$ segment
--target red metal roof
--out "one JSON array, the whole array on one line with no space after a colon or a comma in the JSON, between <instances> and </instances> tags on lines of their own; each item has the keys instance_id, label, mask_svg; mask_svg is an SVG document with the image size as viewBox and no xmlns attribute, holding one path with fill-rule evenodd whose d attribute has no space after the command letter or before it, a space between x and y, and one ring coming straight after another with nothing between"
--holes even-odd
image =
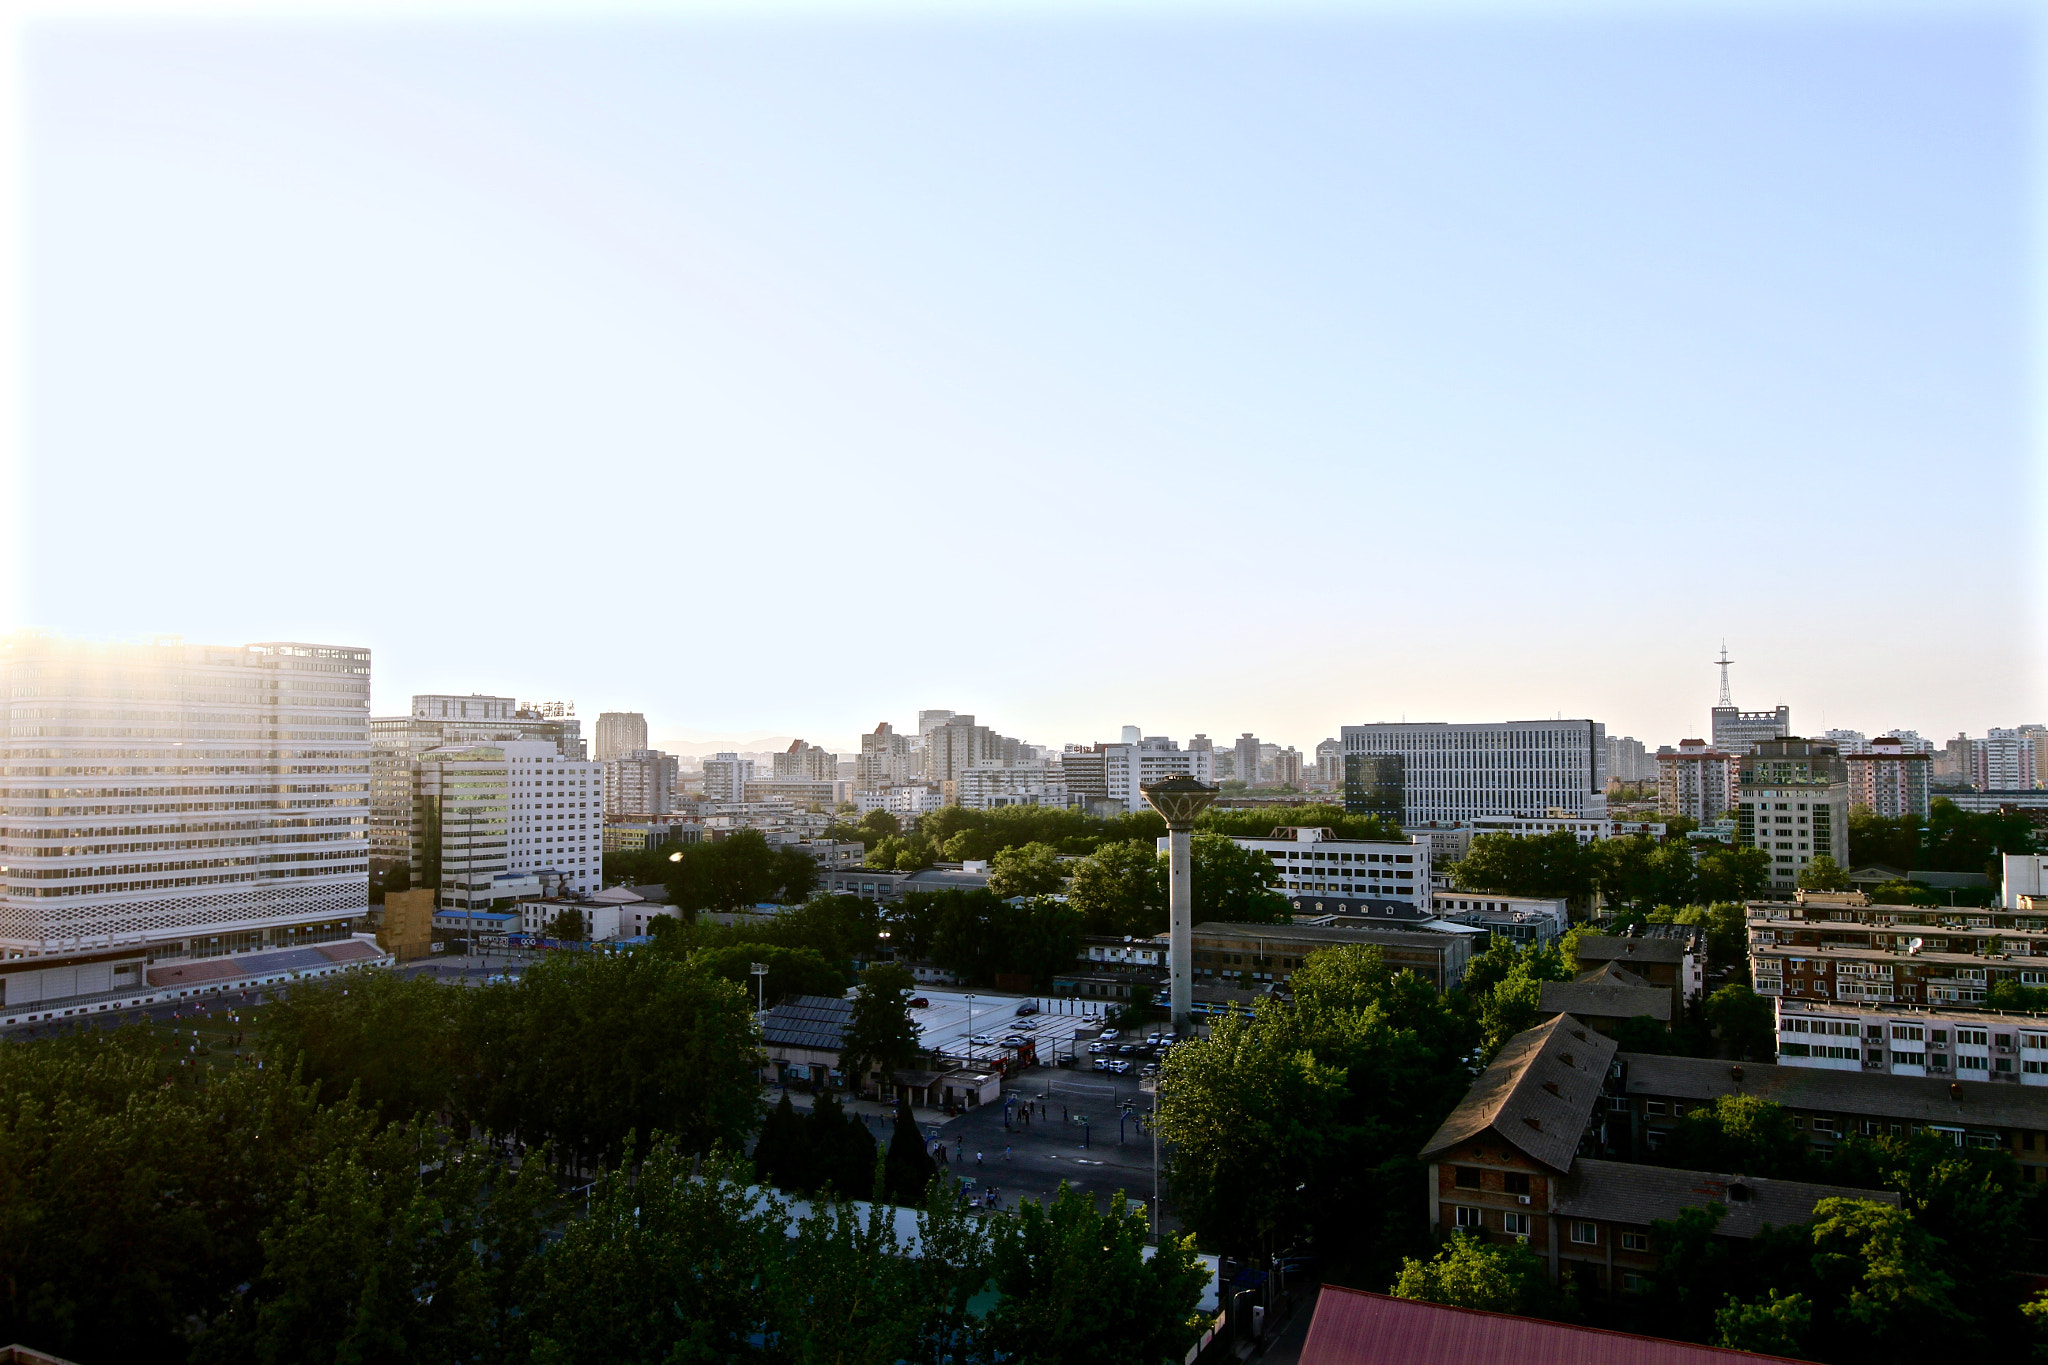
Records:
<instances>
[{"instance_id":1,"label":"red metal roof","mask_svg":"<svg viewBox=\"0 0 2048 1365\"><path fill-rule=\"evenodd\" d=\"M1300 1365L1497 1365L1506 1360L1518 1365L1729 1365L1786 1359L1404 1299L1334 1286L1323 1287L1300 1358Z\"/></svg>"}]
</instances>

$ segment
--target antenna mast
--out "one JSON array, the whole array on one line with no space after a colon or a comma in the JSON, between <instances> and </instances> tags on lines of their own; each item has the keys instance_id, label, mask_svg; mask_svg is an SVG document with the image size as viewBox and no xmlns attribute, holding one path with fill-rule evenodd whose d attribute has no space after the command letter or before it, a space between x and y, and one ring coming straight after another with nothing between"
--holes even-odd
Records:
<instances>
[{"instance_id":1,"label":"antenna mast","mask_svg":"<svg viewBox=\"0 0 2048 1365\"><path fill-rule=\"evenodd\" d=\"M1719 704L1721 708L1733 708L1727 667L1732 662L1728 656L1724 639L1718 661L1720 668L1720 681Z\"/></svg>"}]
</instances>

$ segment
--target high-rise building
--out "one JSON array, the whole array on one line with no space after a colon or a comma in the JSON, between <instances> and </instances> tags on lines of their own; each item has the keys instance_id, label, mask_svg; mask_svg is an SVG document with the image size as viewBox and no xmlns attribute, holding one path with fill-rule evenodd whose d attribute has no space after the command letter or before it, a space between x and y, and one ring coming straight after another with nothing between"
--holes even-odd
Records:
<instances>
[{"instance_id":1,"label":"high-rise building","mask_svg":"<svg viewBox=\"0 0 2048 1365\"><path fill-rule=\"evenodd\" d=\"M1261 743L1252 732L1244 732L1233 745L1233 774L1236 780L1243 782L1248 787L1254 787L1260 784L1260 771Z\"/></svg>"},{"instance_id":2,"label":"high-rise building","mask_svg":"<svg viewBox=\"0 0 2048 1365\"><path fill-rule=\"evenodd\" d=\"M680 778L680 764L677 756L658 751L642 749L622 753L602 763L605 815L620 819L665 815L674 813Z\"/></svg>"},{"instance_id":3,"label":"high-rise building","mask_svg":"<svg viewBox=\"0 0 2048 1365\"><path fill-rule=\"evenodd\" d=\"M413 834L418 783L416 764L421 756L436 748L508 741L536 741L551 744L560 757L581 761L586 757L586 743L571 707L564 703L518 704L510 697L483 695L422 694L413 696L410 715L371 718L369 725L372 753L370 854L371 870L379 872L414 864Z\"/></svg>"},{"instance_id":4,"label":"high-rise building","mask_svg":"<svg viewBox=\"0 0 2048 1365\"><path fill-rule=\"evenodd\" d=\"M914 746L913 737L896 734L889 723L883 722L872 732L862 736L861 752L856 762L854 781L857 790L878 790L921 780L921 752Z\"/></svg>"},{"instance_id":5,"label":"high-rise building","mask_svg":"<svg viewBox=\"0 0 2048 1365\"><path fill-rule=\"evenodd\" d=\"M1703 739L1683 739L1676 750L1666 745L1657 751L1659 811L1665 815L1690 817L1702 826L1717 820L1736 804L1739 757L1713 748Z\"/></svg>"},{"instance_id":6,"label":"high-rise building","mask_svg":"<svg viewBox=\"0 0 2048 1365\"><path fill-rule=\"evenodd\" d=\"M930 782L955 781L964 771L981 766L1001 767L1016 760L1017 742L996 734L988 727L976 724L974 716L967 714L949 714L948 719L934 725L925 734L923 778Z\"/></svg>"},{"instance_id":7,"label":"high-rise building","mask_svg":"<svg viewBox=\"0 0 2048 1365\"><path fill-rule=\"evenodd\" d=\"M601 889L604 782L600 763L562 757L548 740L449 745L422 755L417 763L412 875L416 886L435 889L441 909L481 910L518 892L520 881L546 879L550 891L584 893Z\"/></svg>"},{"instance_id":8,"label":"high-rise building","mask_svg":"<svg viewBox=\"0 0 2048 1365\"><path fill-rule=\"evenodd\" d=\"M1863 752L1868 746L1868 737L1862 732L1844 729L1830 729L1824 732L1818 737L1824 742L1833 744L1843 756Z\"/></svg>"},{"instance_id":9,"label":"high-rise building","mask_svg":"<svg viewBox=\"0 0 2048 1365\"><path fill-rule=\"evenodd\" d=\"M1771 855L1772 884L1781 888L1795 886L1800 872L1814 857L1828 855L1844 868L1848 868L1848 816L1852 800L1846 764L1833 745L1797 737L1761 741L1739 761L1737 846L1763 849Z\"/></svg>"},{"instance_id":10,"label":"high-rise building","mask_svg":"<svg viewBox=\"0 0 2048 1365\"><path fill-rule=\"evenodd\" d=\"M1609 780L1634 784L1657 780L1659 776L1658 756L1647 751L1645 745L1632 737L1609 736L1607 740Z\"/></svg>"},{"instance_id":11,"label":"high-rise building","mask_svg":"<svg viewBox=\"0 0 2048 1365\"><path fill-rule=\"evenodd\" d=\"M649 750L648 729L644 714L624 712L601 712L597 718L594 736L594 757L601 762L632 752Z\"/></svg>"},{"instance_id":12,"label":"high-rise building","mask_svg":"<svg viewBox=\"0 0 2048 1365\"><path fill-rule=\"evenodd\" d=\"M799 779L817 781L836 781L838 776L838 756L797 738L785 752L773 755L773 776L778 779Z\"/></svg>"},{"instance_id":13,"label":"high-rise building","mask_svg":"<svg viewBox=\"0 0 2048 1365\"><path fill-rule=\"evenodd\" d=\"M2020 729L1991 728L1983 740L1970 740L1970 781L1979 790L2015 791L2031 789L2038 785L2040 777L2039 744L2035 736Z\"/></svg>"},{"instance_id":14,"label":"high-rise building","mask_svg":"<svg viewBox=\"0 0 2048 1365\"><path fill-rule=\"evenodd\" d=\"M1273 786L1300 788L1303 756L1292 745L1278 751L1273 755L1271 773Z\"/></svg>"},{"instance_id":15,"label":"high-rise building","mask_svg":"<svg viewBox=\"0 0 2048 1365\"><path fill-rule=\"evenodd\" d=\"M24 632L0 642L0 796L6 811L0 949L17 954L144 943L153 957L202 956L342 938L364 927L368 890L370 652L362 648L298 643L207 646L168 642L134 645L89 643Z\"/></svg>"},{"instance_id":16,"label":"high-rise building","mask_svg":"<svg viewBox=\"0 0 2048 1365\"><path fill-rule=\"evenodd\" d=\"M1334 738L1327 738L1317 744L1315 751L1316 765L1316 781L1323 786L1334 786L1344 782L1345 776L1342 742Z\"/></svg>"},{"instance_id":17,"label":"high-rise building","mask_svg":"<svg viewBox=\"0 0 2048 1365\"><path fill-rule=\"evenodd\" d=\"M1867 742L1859 751L1845 755L1852 805L1866 807L1879 816L1890 818L1905 815L1929 816L1930 810L1930 773L1932 756L1926 749L1910 750L1898 735L1883 735Z\"/></svg>"},{"instance_id":18,"label":"high-rise building","mask_svg":"<svg viewBox=\"0 0 2048 1365\"><path fill-rule=\"evenodd\" d=\"M1760 742L1785 738L1790 735L1790 715L1788 706L1780 706L1770 711L1745 712L1733 707L1714 707L1711 713L1711 731L1712 747L1720 751L1742 755L1748 753Z\"/></svg>"},{"instance_id":19,"label":"high-rise building","mask_svg":"<svg viewBox=\"0 0 2048 1365\"><path fill-rule=\"evenodd\" d=\"M1402 818L1407 825L1461 823L1483 815L1543 815L1555 810L1573 818L1605 815L1606 753L1604 726L1588 719L1470 724L1384 723L1341 727L1347 763L1347 807L1353 785L1351 759L1392 757L1401 760ZM1374 778L1384 778L1385 765L1375 765Z\"/></svg>"},{"instance_id":20,"label":"high-rise building","mask_svg":"<svg viewBox=\"0 0 2048 1365\"><path fill-rule=\"evenodd\" d=\"M1107 781L1106 745L1089 746L1068 744L1057 761L1057 769L1061 783L1077 805L1107 802L1110 796Z\"/></svg>"},{"instance_id":21,"label":"high-rise building","mask_svg":"<svg viewBox=\"0 0 2048 1365\"><path fill-rule=\"evenodd\" d=\"M1141 790L1142 786L1174 776L1188 776L1205 783L1212 781L1212 751L1181 750L1175 741L1165 737L1142 737L1136 744L1103 745L1104 783L1108 798L1134 813L1149 808Z\"/></svg>"},{"instance_id":22,"label":"high-rise building","mask_svg":"<svg viewBox=\"0 0 2048 1365\"><path fill-rule=\"evenodd\" d=\"M745 800L747 784L755 780L755 761L750 758L743 758L737 753L718 753L703 761L705 800L716 802L737 803Z\"/></svg>"}]
</instances>

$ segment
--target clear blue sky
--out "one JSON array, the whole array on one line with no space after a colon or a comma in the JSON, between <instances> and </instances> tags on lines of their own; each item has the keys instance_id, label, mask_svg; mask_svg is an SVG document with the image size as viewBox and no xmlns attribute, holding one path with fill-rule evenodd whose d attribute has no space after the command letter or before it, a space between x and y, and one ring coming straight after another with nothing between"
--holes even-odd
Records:
<instances>
[{"instance_id":1,"label":"clear blue sky","mask_svg":"<svg viewBox=\"0 0 2048 1365\"><path fill-rule=\"evenodd\" d=\"M1348 721L1589 715L1655 744L1702 732L1725 635L1743 705L1792 704L1799 729L1915 727L1932 735L2047 718L2033 344L2034 34L2012 8L1942 14L1676 12L1653 18L1010 11L612 22L43 24L27 35L22 622L73 634L358 642L374 648L380 711L421 690L492 691L648 712L656 729L766 730L842 743L879 720L947 706L1038 742L1248 730L1306 747Z\"/></svg>"}]
</instances>

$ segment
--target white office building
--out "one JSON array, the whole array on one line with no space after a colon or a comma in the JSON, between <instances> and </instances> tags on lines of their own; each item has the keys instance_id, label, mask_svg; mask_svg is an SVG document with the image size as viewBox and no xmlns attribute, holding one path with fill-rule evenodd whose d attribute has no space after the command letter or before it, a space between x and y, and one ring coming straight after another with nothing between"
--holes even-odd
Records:
<instances>
[{"instance_id":1,"label":"white office building","mask_svg":"<svg viewBox=\"0 0 2048 1365\"><path fill-rule=\"evenodd\" d=\"M512 741L546 741L564 758L582 760L587 753L579 722L565 703L517 704L512 697L477 694L415 694L408 716L373 717L368 724L372 750L370 858L373 871L413 864L412 836L416 823L413 805L418 785L416 765L423 754L441 747Z\"/></svg>"},{"instance_id":2,"label":"white office building","mask_svg":"<svg viewBox=\"0 0 2048 1365\"><path fill-rule=\"evenodd\" d=\"M937 784L912 783L876 789L857 789L850 795L862 816L879 809L895 816L903 827L907 827L923 814L942 808L945 803L941 787Z\"/></svg>"},{"instance_id":3,"label":"white office building","mask_svg":"<svg viewBox=\"0 0 2048 1365\"><path fill-rule=\"evenodd\" d=\"M1046 806L1064 808L1078 802L1067 790L1059 766L1040 763L1028 766L975 768L961 772L953 782L941 785L951 804L970 809L989 809L1018 805Z\"/></svg>"},{"instance_id":4,"label":"white office building","mask_svg":"<svg viewBox=\"0 0 2048 1365\"><path fill-rule=\"evenodd\" d=\"M345 938L368 914L369 650L298 642L206 647L174 641L133 645L71 641L31 632L0 640L0 800L5 800L4 899L0 899L0 952L29 955L95 946L146 945L150 957L204 956Z\"/></svg>"},{"instance_id":5,"label":"white office building","mask_svg":"<svg viewBox=\"0 0 2048 1365\"><path fill-rule=\"evenodd\" d=\"M1749 753L1758 742L1785 738L1791 734L1789 706L1780 706L1769 711L1745 712L1731 705L1714 707L1711 712L1711 741L1714 749L1740 756Z\"/></svg>"},{"instance_id":6,"label":"white office building","mask_svg":"<svg viewBox=\"0 0 2048 1365\"><path fill-rule=\"evenodd\" d=\"M1141 790L1142 786L1174 776L1188 776L1204 783L1213 782L1213 752L1209 750L1182 750L1173 739L1162 737L1142 737L1137 742L1105 746L1103 751L1105 788L1109 799L1121 803L1126 811L1135 812L1149 809Z\"/></svg>"},{"instance_id":7,"label":"white office building","mask_svg":"<svg viewBox=\"0 0 2048 1365\"><path fill-rule=\"evenodd\" d=\"M1479 724L1385 723L1342 727L1346 759L1398 759L1401 809L1395 816L1404 825L1466 823L1480 816L1509 815L1596 819L1606 814L1607 749L1603 725L1586 719Z\"/></svg>"},{"instance_id":8,"label":"white office building","mask_svg":"<svg viewBox=\"0 0 2048 1365\"><path fill-rule=\"evenodd\" d=\"M1291 899L1321 895L1332 902L1325 907L1334 911L1338 900L1396 901L1426 915L1432 908L1431 841L1424 837L1393 841L1342 840L1328 828L1284 827L1267 837L1233 838L1238 847L1266 853L1280 873L1279 891Z\"/></svg>"}]
</instances>

